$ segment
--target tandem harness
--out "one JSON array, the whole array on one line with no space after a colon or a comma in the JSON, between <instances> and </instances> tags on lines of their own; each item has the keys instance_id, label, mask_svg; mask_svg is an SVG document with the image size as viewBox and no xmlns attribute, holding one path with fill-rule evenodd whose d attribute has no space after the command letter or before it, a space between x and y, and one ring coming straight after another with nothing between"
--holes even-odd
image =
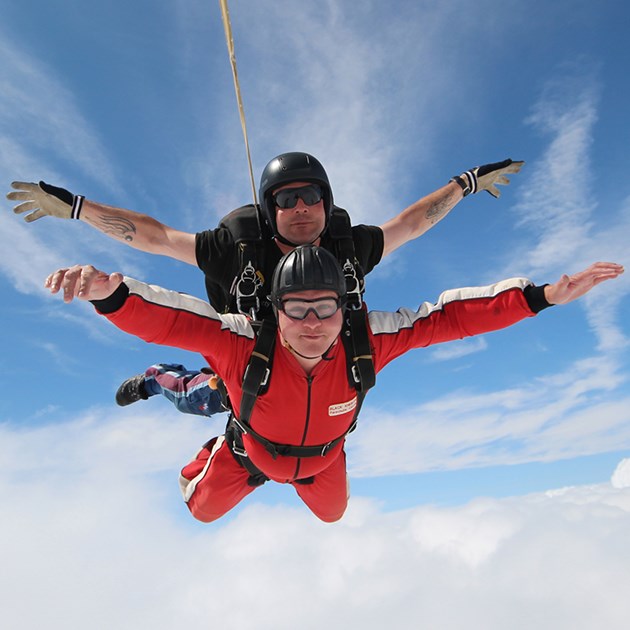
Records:
<instances>
[{"instance_id":1,"label":"tandem harness","mask_svg":"<svg viewBox=\"0 0 630 630\"><path fill-rule=\"evenodd\" d=\"M345 439L347 435L356 428L358 416L367 391L374 384L375 379L360 381L361 370L365 371L368 355L371 363L372 357L367 334L366 312L363 308L359 311L347 311L341 336L347 359L347 371L351 384L357 391L357 403L353 419L348 429L341 435L325 444L302 446L274 443L256 432L250 425L251 414L258 396L264 394L269 385L272 374L272 364L277 332L277 323L269 318L256 323L257 331L256 343L244 375L241 403L238 417L231 410L225 433L226 440L234 457L250 474L248 485L257 486L264 484L268 479L250 460L243 444L243 435L248 434L266 449L275 460L279 456L303 458L320 456L324 458L330 450ZM360 345L358 337L351 328L351 319L359 320L359 316L364 322L366 347ZM313 477L297 480L294 483L303 484L312 483Z\"/></svg>"},{"instance_id":2,"label":"tandem harness","mask_svg":"<svg viewBox=\"0 0 630 630\"><path fill-rule=\"evenodd\" d=\"M256 207L249 205L232 211L218 224L229 230L239 250L240 270L232 283L229 297L222 293L222 300L212 301L229 311L229 302L235 300L238 311L249 317L257 335L256 344L243 378L243 390L238 419L231 409L226 431L226 439L235 458L250 473L249 484L255 486L261 485L269 479L251 463L244 448L242 436L247 433L264 446L274 459L279 456L302 457L325 456L328 451L342 441L356 427L358 415L366 393L375 383L375 373L367 329L367 316L362 297L364 290L364 278L362 269L356 258L350 220L346 211L335 206L328 221L327 232L333 242L333 251L342 268L346 280L347 304L341 336L347 359L347 374L350 385L357 391L357 405L351 426L343 434L326 444L311 446L298 446L273 443L254 431L249 422L257 397L267 390L271 376L271 367L277 330L277 324L266 296L261 295L264 279L261 270L264 266L265 241L271 240L271 236ZM299 483L313 482L311 478L295 481ZM213 296L218 296L215 289Z\"/></svg>"}]
</instances>

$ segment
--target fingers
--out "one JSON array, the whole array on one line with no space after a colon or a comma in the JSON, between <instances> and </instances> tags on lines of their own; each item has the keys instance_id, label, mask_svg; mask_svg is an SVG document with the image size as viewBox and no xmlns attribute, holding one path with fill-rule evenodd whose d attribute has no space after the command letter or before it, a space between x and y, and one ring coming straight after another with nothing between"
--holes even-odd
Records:
<instances>
[{"instance_id":1,"label":"fingers","mask_svg":"<svg viewBox=\"0 0 630 630\"><path fill-rule=\"evenodd\" d=\"M98 276L103 274L91 265L81 266L77 265L70 268L59 269L48 276L45 281L44 286L54 294L62 290L64 302L69 303L76 297L82 298L89 295L91 285Z\"/></svg>"},{"instance_id":2,"label":"fingers","mask_svg":"<svg viewBox=\"0 0 630 630\"><path fill-rule=\"evenodd\" d=\"M502 172L509 174L519 173L522 167L525 163L524 161L512 161L512 163L504 169L500 169L502 170Z\"/></svg>"},{"instance_id":3,"label":"fingers","mask_svg":"<svg viewBox=\"0 0 630 630\"><path fill-rule=\"evenodd\" d=\"M40 192L39 186L37 184L26 182L13 181L10 186L16 190L6 194L6 198L10 200L16 200L20 201L25 200L32 200L37 193Z\"/></svg>"},{"instance_id":4,"label":"fingers","mask_svg":"<svg viewBox=\"0 0 630 630\"><path fill-rule=\"evenodd\" d=\"M597 280L598 282L607 279L616 278L624 272L624 267L620 264L608 262L597 262L588 267L587 269L572 276L572 281L577 282L583 279Z\"/></svg>"},{"instance_id":5,"label":"fingers","mask_svg":"<svg viewBox=\"0 0 630 630\"><path fill-rule=\"evenodd\" d=\"M19 204L14 207L13 210L15 214L21 214L25 212L39 208L40 204L32 200L32 196L22 197L29 200ZM15 193L16 195L21 193ZM9 197L9 195L6 196Z\"/></svg>"},{"instance_id":6,"label":"fingers","mask_svg":"<svg viewBox=\"0 0 630 630\"><path fill-rule=\"evenodd\" d=\"M24 216L24 220L28 223L32 222L44 216L48 216L46 215L48 214L41 209L37 209L36 211Z\"/></svg>"},{"instance_id":7,"label":"fingers","mask_svg":"<svg viewBox=\"0 0 630 630\"><path fill-rule=\"evenodd\" d=\"M488 185L485 189L489 193L495 198L499 198L501 194L500 190L493 184ZM497 182L500 183L502 182Z\"/></svg>"},{"instance_id":8,"label":"fingers","mask_svg":"<svg viewBox=\"0 0 630 630\"><path fill-rule=\"evenodd\" d=\"M31 182L12 181L11 187L19 191L26 191L30 193L39 190L38 184ZM14 195L20 193L14 193L12 192L7 195Z\"/></svg>"},{"instance_id":9,"label":"fingers","mask_svg":"<svg viewBox=\"0 0 630 630\"><path fill-rule=\"evenodd\" d=\"M49 289L52 294L57 293L60 287L61 282L68 271L68 268L62 268L52 273L47 276L44 283L44 287Z\"/></svg>"}]
</instances>

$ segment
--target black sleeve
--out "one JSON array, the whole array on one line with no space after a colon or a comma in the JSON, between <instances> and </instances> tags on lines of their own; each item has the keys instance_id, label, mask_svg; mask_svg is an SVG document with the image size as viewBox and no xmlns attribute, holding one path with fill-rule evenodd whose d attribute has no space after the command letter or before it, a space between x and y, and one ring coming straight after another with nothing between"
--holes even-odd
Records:
<instances>
[{"instance_id":1,"label":"black sleeve","mask_svg":"<svg viewBox=\"0 0 630 630\"><path fill-rule=\"evenodd\" d=\"M365 275L371 272L376 265L381 261L384 247L384 238L382 229L376 226L358 225L352 227L352 232L355 250L355 253Z\"/></svg>"},{"instance_id":2,"label":"black sleeve","mask_svg":"<svg viewBox=\"0 0 630 630\"><path fill-rule=\"evenodd\" d=\"M547 284L539 286L529 285L524 289L524 295L532 312L537 313L553 305L546 300L544 293L544 289L547 285Z\"/></svg>"},{"instance_id":3,"label":"black sleeve","mask_svg":"<svg viewBox=\"0 0 630 630\"><path fill-rule=\"evenodd\" d=\"M211 229L196 234L196 258L198 267L203 271L207 279L219 285L223 286L227 283L229 289L234 273L235 247L231 234L224 228Z\"/></svg>"},{"instance_id":4,"label":"black sleeve","mask_svg":"<svg viewBox=\"0 0 630 630\"><path fill-rule=\"evenodd\" d=\"M129 287L123 282L109 297L99 300L90 300L90 301L99 313L105 314L112 313L118 310L122 307L129 295Z\"/></svg>"}]
</instances>

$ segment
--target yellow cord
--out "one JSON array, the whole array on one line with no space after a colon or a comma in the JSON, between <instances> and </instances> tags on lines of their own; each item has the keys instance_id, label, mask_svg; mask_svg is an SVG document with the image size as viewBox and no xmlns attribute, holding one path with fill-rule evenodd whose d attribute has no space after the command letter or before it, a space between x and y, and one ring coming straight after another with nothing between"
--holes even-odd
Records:
<instances>
[{"instance_id":1,"label":"yellow cord","mask_svg":"<svg viewBox=\"0 0 630 630\"><path fill-rule=\"evenodd\" d=\"M227 3L227 0L219 0L221 8L223 22L232 71L241 124L245 143L251 185L253 194L254 204L258 204L255 182L253 172L247 131L244 110L238 77L232 32Z\"/></svg>"}]
</instances>

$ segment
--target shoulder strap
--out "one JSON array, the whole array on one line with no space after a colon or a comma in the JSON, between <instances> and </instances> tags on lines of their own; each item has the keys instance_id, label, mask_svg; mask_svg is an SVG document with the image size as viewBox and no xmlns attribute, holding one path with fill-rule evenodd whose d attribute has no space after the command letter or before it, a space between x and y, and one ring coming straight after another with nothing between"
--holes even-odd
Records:
<instances>
[{"instance_id":1,"label":"shoulder strap","mask_svg":"<svg viewBox=\"0 0 630 630\"><path fill-rule=\"evenodd\" d=\"M269 317L260 322L255 346L243 377L242 396L240 405L239 420L245 427L249 427L249 420L258 395L262 394L268 387L271 376L271 365L276 338L277 326L276 322Z\"/></svg>"},{"instance_id":2,"label":"shoulder strap","mask_svg":"<svg viewBox=\"0 0 630 630\"><path fill-rule=\"evenodd\" d=\"M371 346L369 340L367 324L367 312L364 305L359 309L347 309L342 334L342 340L346 351L347 373L350 384L360 393L366 394L369 389L375 385L376 377Z\"/></svg>"},{"instance_id":3,"label":"shoulder strap","mask_svg":"<svg viewBox=\"0 0 630 630\"><path fill-rule=\"evenodd\" d=\"M334 205L329 222L328 232L333 244L334 252L341 266L346 278L348 306L353 310L362 308L362 295L364 291L364 273L356 256L350 218L346 210Z\"/></svg>"}]
</instances>

